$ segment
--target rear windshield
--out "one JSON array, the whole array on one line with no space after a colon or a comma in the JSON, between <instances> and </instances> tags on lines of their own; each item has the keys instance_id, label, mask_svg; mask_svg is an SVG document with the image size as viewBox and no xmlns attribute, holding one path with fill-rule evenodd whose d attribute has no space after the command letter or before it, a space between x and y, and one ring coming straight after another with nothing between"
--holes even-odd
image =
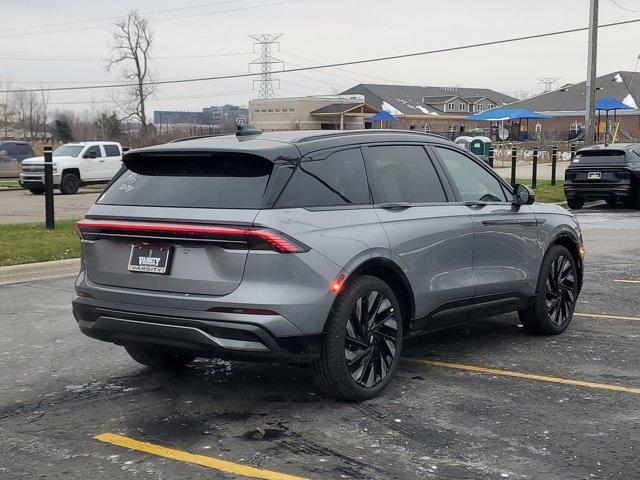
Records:
<instances>
[{"instance_id":1,"label":"rear windshield","mask_svg":"<svg viewBox=\"0 0 640 480\"><path fill-rule=\"evenodd\" d=\"M198 156L181 156L145 158L125 162L126 167L103 194L98 203L112 205L150 206L165 207L253 209L263 206L263 198L273 166L271 161L254 155L221 153Z\"/></svg>"},{"instance_id":2,"label":"rear windshield","mask_svg":"<svg viewBox=\"0 0 640 480\"><path fill-rule=\"evenodd\" d=\"M624 151L620 150L587 150L582 152L578 152L573 162L582 165L595 165L618 164L626 162L626 155Z\"/></svg>"}]
</instances>

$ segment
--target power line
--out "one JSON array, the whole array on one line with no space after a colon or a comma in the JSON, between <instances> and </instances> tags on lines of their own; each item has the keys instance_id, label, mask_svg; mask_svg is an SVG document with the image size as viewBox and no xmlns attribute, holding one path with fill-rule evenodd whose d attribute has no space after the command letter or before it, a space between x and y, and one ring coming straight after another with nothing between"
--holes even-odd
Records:
<instances>
[{"instance_id":1,"label":"power line","mask_svg":"<svg viewBox=\"0 0 640 480\"><path fill-rule=\"evenodd\" d=\"M223 92L202 94L197 94L178 96L171 97L151 98L147 100L150 102L167 101L191 99L196 99L241 94L247 94L252 92L254 90L247 89L239 90ZM88 101L80 101L58 102L49 102L48 105L82 105L105 104L113 104L118 102L115 100L92 100Z\"/></svg>"},{"instance_id":2,"label":"power line","mask_svg":"<svg viewBox=\"0 0 640 480\"><path fill-rule=\"evenodd\" d=\"M36 61L73 62L100 62L104 63L105 59L93 57L48 57L26 56L8 56L6 57L0 57L0 60ZM195 55L156 56L151 57L152 60L175 60L188 59L211 58L237 56L244 56L252 54L254 52L236 52L234 53L211 54Z\"/></svg>"},{"instance_id":3,"label":"power line","mask_svg":"<svg viewBox=\"0 0 640 480\"><path fill-rule=\"evenodd\" d=\"M557 31L478 43L432 50L416 52L358 60L339 62L314 66L302 67L281 70L279 73L299 72L363 64L409 58L489 46L562 35L579 32L586 31L588 26ZM146 82L142 85L156 85L190 83L219 80L254 77L262 75L262 73L250 73L233 74L159 81ZM113 88L124 88L138 85L130 83L107 85L90 85L71 87L58 87L42 89L22 89L0 90L0 93L35 92L46 91L68 91ZM640 18L599 25L599 29L636 23L640 22Z\"/></svg>"},{"instance_id":4,"label":"power line","mask_svg":"<svg viewBox=\"0 0 640 480\"><path fill-rule=\"evenodd\" d=\"M619 8L625 11L632 13L636 13L640 12L640 9L630 9L622 5L615 0L611 0L612 3Z\"/></svg>"},{"instance_id":5,"label":"power line","mask_svg":"<svg viewBox=\"0 0 640 480\"><path fill-rule=\"evenodd\" d=\"M157 19L153 19L155 23L170 20L175 20L194 17L198 17L243 11L282 5L303 1L305 0L285 0L279 2L242 7L231 9L208 12L203 12L198 14L173 17L168 17ZM73 29L56 30L41 32L34 32L18 34L0 35L0 39L5 38L14 38L18 37L51 34L73 32L85 30L91 30L97 27L95 26L71 28ZM104 24L106 27L108 24Z\"/></svg>"},{"instance_id":6,"label":"power line","mask_svg":"<svg viewBox=\"0 0 640 480\"><path fill-rule=\"evenodd\" d=\"M18 27L4 28L2 30L3 32L10 31L30 29L43 28L59 26L68 26L71 24L91 23L100 22L117 18L116 16L110 16L106 17L100 17L89 19L52 23ZM169 13L175 11L180 11L214 6L222 4L237 3L246 0L226 0L222 1L183 7L153 11L141 12L142 15L152 15L160 13Z\"/></svg>"}]
</instances>

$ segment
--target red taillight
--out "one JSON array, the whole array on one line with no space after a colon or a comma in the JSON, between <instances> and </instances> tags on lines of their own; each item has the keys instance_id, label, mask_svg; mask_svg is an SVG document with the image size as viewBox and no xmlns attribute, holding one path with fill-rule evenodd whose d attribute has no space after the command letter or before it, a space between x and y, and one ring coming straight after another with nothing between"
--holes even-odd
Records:
<instances>
[{"instance_id":1,"label":"red taillight","mask_svg":"<svg viewBox=\"0 0 640 480\"><path fill-rule=\"evenodd\" d=\"M274 250L283 253L300 253L308 251L307 247L289 238L280 232L263 228L233 227L184 224L116 221L106 220L94 220L87 219L76 222L76 230L81 239L88 233L96 234L109 232L139 234L153 234L172 235L184 238L195 239L228 239L261 240Z\"/></svg>"}]
</instances>

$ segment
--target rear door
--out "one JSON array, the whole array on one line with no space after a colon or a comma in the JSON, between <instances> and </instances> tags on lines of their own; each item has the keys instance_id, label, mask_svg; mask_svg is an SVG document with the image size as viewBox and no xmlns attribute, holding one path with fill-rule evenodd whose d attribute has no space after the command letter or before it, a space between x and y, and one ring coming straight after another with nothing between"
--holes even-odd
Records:
<instances>
[{"instance_id":1,"label":"rear door","mask_svg":"<svg viewBox=\"0 0 640 480\"><path fill-rule=\"evenodd\" d=\"M476 314L481 315L489 315L496 312L523 306L534 292L541 255L541 247L538 241L538 224L533 210L528 206L513 205L511 192L507 190L506 186L486 165L460 150L446 146L433 145L433 149L445 169L463 207L473 219L475 235L473 262L473 273L476 283Z\"/></svg>"},{"instance_id":2,"label":"rear door","mask_svg":"<svg viewBox=\"0 0 640 480\"><path fill-rule=\"evenodd\" d=\"M368 177L372 192L375 209L387 234L394 259L406 273L414 291L416 307L416 318L423 317L413 328L436 328L464 322L469 319L468 312L475 289L472 272L473 227L469 213L464 206L450 201L452 193L442 181L442 172L430 157L424 145L418 144L392 144L388 145L368 145L363 147Z\"/></svg>"},{"instance_id":3,"label":"rear door","mask_svg":"<svg viewBox=\"0 0 640 480\"><path fill-rule=\"evenodd\" d=\"M238 153L220 153L192 154L186 153L163 157L142 157L137 161L127 162L127 169L114 180L89 213L88 218L94 221L105 219L118 221L151 223L157 232L131 232L124 228L115 233L106 228L83 242L83 254L89 280L98 284L147 290L208 295L226 295L235 290L241 282L249 246L241 235L210 235L206 237L196 233L176 234L176 227L189 230L201 226L240 231L251 226L268 193L273 164L270 160L254 155ZM167 248L170 257L166 274L130 271L131 260L137 247Z\"/></svg>"}]
</instances>

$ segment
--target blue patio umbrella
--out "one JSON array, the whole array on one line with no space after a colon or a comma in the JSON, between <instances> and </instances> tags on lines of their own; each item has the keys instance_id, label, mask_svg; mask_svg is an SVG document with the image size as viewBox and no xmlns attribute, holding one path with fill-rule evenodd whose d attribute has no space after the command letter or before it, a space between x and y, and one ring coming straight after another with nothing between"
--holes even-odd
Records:
<instances>
[{"instance_id":1,"label":"blue patio umbrella","mask_svg":"<svg viewBox=\"0 0 640 480\"><path fill-rule=\"evenodd\" d=\"M526 109L516 108L511 109L507 108L498 108L474 114L468 117L468 120L475 121L501 121L531 119L548 119L553 117L545 115L532 111Z\"/></svg>"},{"instance_id":2,"label":"blue patio umbrella","mask_svg":"<svg viewBox=\"0 0 640 480\"><path fill-rule=\"evenodd\" d=\"M382 111L377 114L371 118L371 121L387 121L396 122L399 120L394 116L386 111Z\"/></svg>"},{"instance_id":3,"label":"blue patio umbrella","mask_svg":"<svg viewBox=\"0 0 640 480\"><path fill-rule=\"evenodd\" d=\"M595 110L609 111L614 110L618 110L631 109L633 108L612 97L604 97L595 102Z\"/></svg>"},{"instance_id":4,"label":"blue patio umbrella","mask_svg":"<svg viewBox=\"0 0 640 480\"><path fill-rule=\"evenodd\" d=\"M497 108L474 114L468 117L468 120L473 121L488 121L492 122L517 121L519 124L524 119L527 123L526 129L528 133L528 119L532 119L536 120L554 118L537 112L519 108ZM522 139L520 131L518 131L518 139Z\"/></svg>"},{"instance_id":5,"label":"blue patio umbrella","mask_svg":"<svg viewBox=\"0 0 640 480\"><path fill-rule=\"evenodd\" d=\"M598 115L598 124L600 124L600 111L605 111L605 122L606 128L608 131L608 120L609 111L614 111L614 118L613 122L615 123L617 119L617 110L633 109L631 107L612 97L604 97L595 102L595 110L599 112ZM598 128L596 134L596 140L599 141L600 139L600 128ZM607 143L607 137L605 131L605 146ZM614 142L617 132L617 128L616 130L616 134L613 135Z\"/></svg>"}]
</instances>

